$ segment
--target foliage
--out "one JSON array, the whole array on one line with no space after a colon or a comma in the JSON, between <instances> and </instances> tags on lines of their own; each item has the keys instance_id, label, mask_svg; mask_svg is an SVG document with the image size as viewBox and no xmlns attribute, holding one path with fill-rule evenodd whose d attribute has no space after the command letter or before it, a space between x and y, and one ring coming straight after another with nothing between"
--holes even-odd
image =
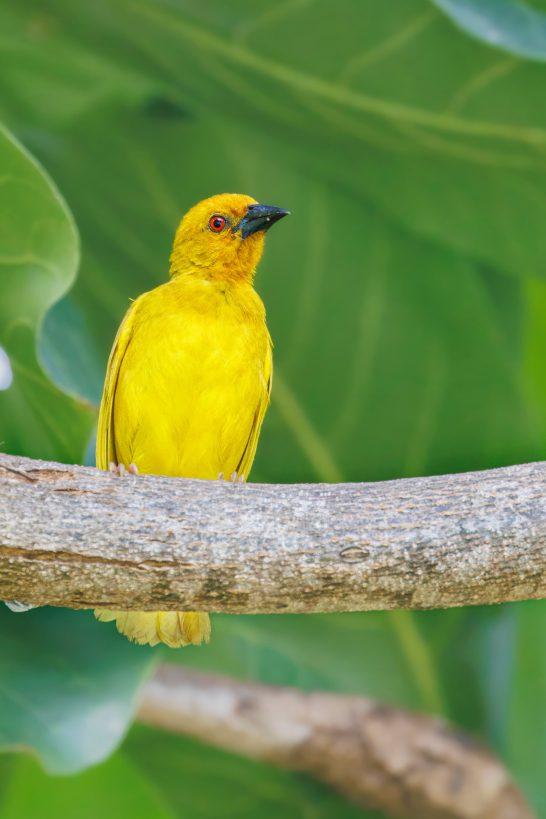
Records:
<instances>
[{"instance_id":1,"label":"foliage","mask_svg":"<svg viewBox=\"0 0 546 819\"><path fill-rule=\"evenodd\" d=\"M542 61L546 60L546 19L543 13L532 8L527 3L516 0L482 0L478 3L467 0L433 0L439 8L446 12L463 30L483 41L514 55Z\"/></svg>"},{"instance_id":2,"label":"foliage","mask_svg":"<svg viewBox=\"0 0 546 819\"><path fill-rule=\"evenodd\" d=\"M70 204L82 238L82 265L76 285L52 310L74 275L77 248L73 226L49 180L8 136L1 154L43 191L44 200L25 198L20 217L6 237L18 242L14 255L26 250L35 220L55 218L59 227L39 249L58 272L50 281L36 264L23 292L16 267L3 265L0 341L14 361L34 354L29 338L9 341L8 330L15 318L32 331L51 381L26 382L16 367L13 387L0 396L0 439L10 451L64 459L84 457L89 411L57 388L96 403L109 346L129 298L163 280L176 219L196 200L222 190L238 190L291 209L293 216L272 233L256 284L267 305L277 358L273 404L265 424L253 478L263 480L369 480L494 466L544 457L546 416L545 329L546 112L540 104L546 69L536 59L536 43L524 27L510 55L467 36L427 0L341 1L335 8L324 0L291 0L276 4L133 0L76 5L66 0L28 1L0 10L2 117L51 173ZM171 660L253 679L359 693L424 710L440 712L494 744L543 814L546 808L542 761L546 756L545 604L533 603L461 611L295 617L214 617L211 647L167 654ZM23 784L29 777L53 816L72 816L62 804L101 798L119 787L115 814L136 816L135 793L146 817L227 815L226 795L238 778L248 784L248 815L299 809L324 817L340 815L340 802L291 774L281 774L185 741L138 729L109 763L55 786L29 760L0 757L0 802L11 817L33 814ZM22 653L51 615L40 612L25 617L5 612L0 628L11 637L0 661L0 692L23 689L30 676L67 675L37 694L47 726L82 673L119 704L131 700L153 652L129 648L108 629L69 612L55 615L67 645L79 645L82 668L62 668L63 642L52 652ZM41 742L44 720L28 700L19 712L0 709L0 738L7 744L33 744L50 770L75 747L69 731L64 748ZM59 404L42 425L22 413L45 405L42 382ZM501 29L517 7L506 1L486 7ZM210 777L226 777L215 808L202 782ZM469 3L438 0L460 24ZM105 661L90 669L83 647ZM182 790L176 778L188 768L195 772ZM1 208L17 213L4 187ZM65 770L99 758L96 753L64 766ZM28 660L18 672L15 657Z\"/></svg>"},{"instance_id":3,"label":"foliage","mask_svg":"<svg viewBox=\"0 0 546 819\"><path fill-rule=\"evenodd\" d=\"M57 610L33 611L24 617L17 617L2 606L0 617L2 632L2 661L0 669L0 746L11 748L23 747L32 748L39 754L47 770L53 773L78 771L101 760L118 745L134 712L136 691L153 660L150 652L141 652L127 641L120 641L112 630L105 635L97 622L82 612L65 613Z\"/></svg>"},{"instance_id":4,"label":"foliage","mask_svg":"<svg viewBox=\"0 0 546 819\"><path fill-rule=\"evenodd\" d=\"M1 442L8 451L22 451L34 457L76 459L81 455L81 443L90 432L92 421L90 412L60 391L44 373L35 353L35 335L40 330L45 312L62 296L74 281L79 255L78 237L71 217L59 194L37 164L5 130L0 127L0 164L2 169L0 207L0 280L2 284L2 296L0 300L0 344L7 354L14 377L11 388L0 392Z\"/></svg>"}]
</instances>

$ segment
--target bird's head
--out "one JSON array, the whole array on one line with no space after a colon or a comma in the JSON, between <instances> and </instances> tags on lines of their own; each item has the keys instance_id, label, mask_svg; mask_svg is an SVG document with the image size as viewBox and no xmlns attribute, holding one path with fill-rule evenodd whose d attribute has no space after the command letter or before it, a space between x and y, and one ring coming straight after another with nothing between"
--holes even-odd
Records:
<instances>
[{"instance_id":1,"label":"bird's head","mask_svg":"<svg viewBox=\"0 0 546 819\"><path fill-rule=\"evenodd\" d=\"M216 279L232 281L252 281L258 263L262 255L266 231L277 221L290 212L277 206L261 205L249 196L238 194L220 194L201 201L187 212L181 221L176 233L170 260L170 276L193 275L208 279Z\"/></svg>"}]
</instances>

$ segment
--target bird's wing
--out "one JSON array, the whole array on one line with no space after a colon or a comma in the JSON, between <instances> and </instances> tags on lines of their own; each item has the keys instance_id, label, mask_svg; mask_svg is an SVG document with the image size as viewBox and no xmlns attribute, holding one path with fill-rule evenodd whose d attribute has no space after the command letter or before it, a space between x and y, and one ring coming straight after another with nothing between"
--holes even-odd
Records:
<instances>
[{"instance_id":1,"label":"bird's wing","mask_svg":"<svg viewBox=\"0 0 546 819\"><path fill-rule=\"evenodd\" d=\"M116 388L121 367L123 360L133 334L135 313L138 300L136 300L128 310L120 326L113 345L108 362L104 388L99 412L96 447L96 466L101 469L108 469L110 462L117 464L117 458L114 433L114 403Z\"/></svg>"},{"instance_id":2,"label":"bird's wing","mask_svg":"<svg viewBox=\"0 0 546 819\"><path fill-rule=\"evenodd\" d=\"M273 373L272 350L271 340L269 337L268 342L266 358L264 364L264 372L265 388L263 392L262 397L257 407L248 439L236 471L238 475L247 479L254 460L261 428L270 400Z\"/></svg>"}]
</instances>

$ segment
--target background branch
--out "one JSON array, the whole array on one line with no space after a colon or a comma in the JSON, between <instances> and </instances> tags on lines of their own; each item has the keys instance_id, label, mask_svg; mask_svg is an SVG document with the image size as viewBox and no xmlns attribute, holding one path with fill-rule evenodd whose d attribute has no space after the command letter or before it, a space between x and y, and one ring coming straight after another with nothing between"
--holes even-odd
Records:
<instances>
[{"instance_id":1,"label":"background branch","mask_svg":"<svg viewBox=\"0 0 546 819\"><path fill-rule=\"evenodd\" d=\"M310 693L202 674L178 666L164 665L145 688L138 717L148 724L199 738L203 741L244 755L308 773L329 784L347 797L363 805L380 809L390 816L402 819L532 819L533 814L501 763L471 738L440 720L395 709L361 697L316 692Z\"/></svg>"},{"instance_id":2,"label":"background branch","mask_svg":"<svg viewBox=\"0 0 546 819\"><path fill-rule=\"evenodd\" d=\"M482 472L365 484L249 485L155 477L121 478L89 468L0 456L0 599L75 607L112 607L141 610L168 609L244 612L299 612L441 607L546 597L546 463L537 463Z\"/></svg>"}]
</instances>

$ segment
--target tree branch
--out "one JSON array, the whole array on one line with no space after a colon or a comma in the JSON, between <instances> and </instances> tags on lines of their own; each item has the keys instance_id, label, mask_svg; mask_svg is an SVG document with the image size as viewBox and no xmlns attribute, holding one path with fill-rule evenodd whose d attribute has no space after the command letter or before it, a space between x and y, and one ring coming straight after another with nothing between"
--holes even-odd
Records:
<instances>
[{"instance_id":1,"label":"tree branch","mask_svg":"<svg viewBox=\"0 0 546 819\"><path fill-rule=\"evenodd\" d=\"M168 609L243 612L303 612L444 607L546 597L546 464L538 463L481 472L369 484L248 485L154 477L118 477L94 469L0 455L0 598L73 607L101 607L140 610Z\"/></svg>"},{"instance_id":2,"label":"tree branch","mask_svg":"<svg viewBox=\"0 0 546 819\"><path fill-rule=\"evenodd\" d=\"M144 689L138 718L151 725L193 736L203 741L252 758L263 760L313 775L357 803L382 810L388 815L402 819L533 819L533 814L501 763L469 736L450 727L443 721L393 708L360 697L318 692L308 693L289 688L279 688L203 674L167 664L161 668Z\"/></svg>"}]
</instances>

